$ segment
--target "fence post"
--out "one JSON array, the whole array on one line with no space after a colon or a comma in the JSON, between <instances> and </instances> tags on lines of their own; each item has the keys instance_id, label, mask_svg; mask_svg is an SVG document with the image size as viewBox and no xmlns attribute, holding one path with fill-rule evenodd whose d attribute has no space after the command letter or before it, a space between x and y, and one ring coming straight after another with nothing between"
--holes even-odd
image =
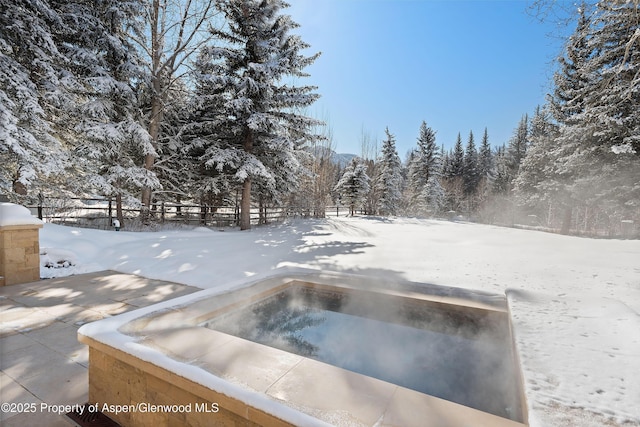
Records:
<instances>
[{"instance_id":1,"label":"fence post","mask_svg":"<svg viewBox=\"0 0 640 427\"><path fill-rule=\"evenodd\" d=\"M109 228L113 222L112 207L112 198L113 197L109 196L108 201L108 212L109 222L107 226L107 229L110 229Z\"/></svg>"},{"instance_id":2,"label":"fence post","mask_svg":"<svg viewBox=\"0 0 640 427\"><path fill-rule=\"evenodd\" d=\"M200 205L200 224L205 225L206 227L207 223L206 219L207 211L207 206L204 200L202 199L201 198Z\"/></svg>"},{"instance_id":3,"label":"fence post","mask_svg":"<svg viewBox=\"0 0 640 427\"><path fill-rule=\"evenodd\" d=\"M44 198L41 192L38 195L38 202L37 211L38 219L42 220L43 218L43 202Z\"/></svg>"},{"instance_id":4,"label":"fence post","mask_svg":"<svg viewBox=\"0 0 640 427\"><path fill-rule=\"evenodd\" d=\"M237 188L236 193L235 201L234 216L234 221L235 225L239 225L240 212L239 201L239 191Z\"/></svg>"}]
</instances>

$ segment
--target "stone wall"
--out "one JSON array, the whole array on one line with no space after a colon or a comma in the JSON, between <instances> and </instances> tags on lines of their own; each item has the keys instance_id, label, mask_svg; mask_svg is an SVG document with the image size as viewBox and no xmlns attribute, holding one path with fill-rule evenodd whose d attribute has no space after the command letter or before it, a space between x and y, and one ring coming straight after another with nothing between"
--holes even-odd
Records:
<instances>
[{"instance_id":1,"label":"stone wall","mask_svg":"<svg viewBox=\"0 0 640 427\"><path fill-rule=\"evenodd\" d=\"M97 405L97 409L124 427L145 426L181 426L252 427L256 426L291 427L291 425L264 412L251 407L240 401L206 388L185 378L117 350L117 358L89 345L89 404ZM106 405L119 405L134 409L140 403L147 405L184 405L189 411L172 410L166 411L133 410L128 412L103 411ZM106 409L116 409L117 406L107 406Z\"/></svg>"},{"instance_id":2,"label":"stone wall","mask_svg":"<svg viewBox=\"0 0 640 427\"><path fill-rule=\"evenodd\" d=\"M40 277L39 244L39 229L43 225L9 225L5 226L0 226L0 278L0 285L9 285L37 281Z\"/></svg>"}]
</instances>

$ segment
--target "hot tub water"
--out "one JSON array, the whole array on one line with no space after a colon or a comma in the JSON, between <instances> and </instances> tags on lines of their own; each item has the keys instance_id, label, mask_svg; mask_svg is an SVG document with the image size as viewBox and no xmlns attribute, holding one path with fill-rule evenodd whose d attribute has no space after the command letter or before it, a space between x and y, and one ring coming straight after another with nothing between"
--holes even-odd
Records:
<instances>
[{"instance_id":1,"label":"hot tub water","mask_svg":"<svg viewBox=\"0 0 640 427\"><path fill-rule=\"evenodd\" d=\"M329 291L306 287L293 286L235 311L218 316L203 323L205 327L320 361L342 368L517 421L521 421L520 408L506 317L488 317L462 311L446 311L431 305L426 306L408 298L387 298L374 293L356 293Z\"/></svg>"}]
</instances>

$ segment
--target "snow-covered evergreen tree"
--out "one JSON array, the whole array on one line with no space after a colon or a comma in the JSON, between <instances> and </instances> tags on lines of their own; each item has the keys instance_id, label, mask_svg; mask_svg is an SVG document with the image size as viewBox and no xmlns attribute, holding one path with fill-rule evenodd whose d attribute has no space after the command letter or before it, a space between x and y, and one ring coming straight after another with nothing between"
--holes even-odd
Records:
<instances>
[{"instance_id":1,"label":"snow-covered evergreen tree","mask_svg":"<svg viewBox=\"0 0 640 427\"><path fill-rule=\"evenodd\" d=\"M416 175L412 177L415 183L419 186L424 183L428 182L429 178L438 174L440 166L440 154L436 144L436 133L423 121L420 127L417 147L418 149L419 168Z\"/></svg>"},{"instance_id":2,"label":"snow-covered evergreen tree","mask_svg":"<svg viewBox=\"0 0 640 427\"><path fill-rule=\"evenodd\" d=\"M586 66L595 49L590 42L592 29L591 16L584 2L579 9L579 16L576 29L567 41L566 54L558 58L559 68L554 77L555 89L548 99L548 110L560 127L553 125L545 110L538 107L531 123L530 148L523 159L516 177L513 181L517 200L531 209L544 207L547 211L545 216L549 225L553 224L556 211L562 211L562 230L569 231L572 207L577 203L572 187L587 170L582 145L585 135L579 117L584 112L592 78ZM513 161L509 173L513 173Z\"/></svg>"},{"instance_id":3,"label":"snow-covered evergreen tree","mask_svg":"<svg viewBox=\"0 0 640 427\"><path fill-rule=\"evenodd\" d=\"M539 192L545 181L550 178L549 174L553 171L553 164L554 142L558 137L557 126L552 123L550 115L545 108L543 109L538 106L531 120L530 142L530 146L522 162L517 176L514 181L514 189L521 203L523 203L534 206L547 198L548 194L544 195L548 189L544 192Z\"/></svg>"},{"instance_id":4,"label":"snow-covered evergreen tree","mask_svg":"<svg viewBox=\"0 0 640 427\"><path fill-rule=\"evenodd\" d=\"M509 192L511 188L511 174L509 164L509 159L507 155L507 148L503 145L496 148L494 156L495 162L495 178L493 182L492 189L493 193L498 194L505 194Z\"/></svg>"},{"instance_id":5,"label":"snow-covered evergreen tree","mask_svg":"<svg viewBox=\"0 0 640 427\"><path fill-rule=\"evenodd\" d=\"M594 20L594 30L589 42L595 51L584 67L596 78L591 81L583 112L575 117L586 133L583 141L590 160L596 158L591 167L591 178L578 187L587 195L593 195L595 189L596 197L589 197L590 202L603 206L611 206L610 213L615 211L614 205L619 209L633 212L640 204L640 175L638 168L640 161L640 92L640 4L636 2L601 1L597 5L599 14Z\"/></svg>"},{"instance_id":6,"label":"snow-covered evergreen tree","mask_svg":"<svg viewBox=\"0 0 640 427\"><path fill-rule=\"evenodd\" d=\"M558 57L559 69L554 75L554 91L548 98L550 111L557 122L569 124L575 115L584 111L585 98L588 94L590 77L586 65L593 52L593 48L589 42L591 31L591 19L584 2L579 9L579 16L576 31L569 37L566 47L566 55Z\"/></svg>"},{"instance_id":7,"label":"snow-covered evergreen tree","mask_svg":"<svg viewBox=\"0 0 640 427\"><path fill-rule=\"evenodd\" d=\"M168 91L171 102L165 105L160 133L161 137L156 145L155 151L158 156L154 163L152 172L158 179L161 189L153 191L153 200L180 203L184 200L192 199L200 201L202 205L220 206L234 204L228 192L224 193L213 194L197 161L193 157L189 147L185 143L187 127L191 120L191 98L192 92L187 84L181 81L176 81ZM144 102L145 110L150 109L150 99L145 95Z\"/></svg>"},{"instance_id":8,"label":"snow-covered evergreen tree","mask_svg":"<svg viewBox=\"0 0 640 427\"><path fill-rule=\"evenodd\" d=\"M370 189L370 179L366 172L366 166L363 160L359 157L354 157L346 167L341 177L334 188L334 192L338 194L343 204L349 205L350 215L354 216L357 207L361 207L366 199Z\"/></svg>"},{"instance_id":9,"label":"snow-covered evergreen tree","mask_svg":"<svg viewBox=\"0 0 640 427\"><path fill-rule=\"evenodd\" d=\"M594 21L594 30L588 44L594 51L585 65L586 71L596 74L596 78L589 83L589 91L585 99L585 112L577 117L583 123L593 123L597 130L594 135L597 139L596 143L603 146L607 150L640 152L640 119L638 89L640 70L640 4L635 2L602 1L598 3L599 14Z\"/></svg>"},{"instance_id":10,"label":"snow-covered evergreen tree","mask_svg":"<svg viewBox=\"0 0 640 427\"><path fill-rule=\"evenodd\" d=\"M29 186L37 185L39 178L62 172L65 161L65 148L57 134L54 112L62 112L73 107L73 97L70 91L77 84L74 76L65 66L67 59L60 49L61 35L66 31L62 20L57 11L47 2L32 0L0 0L0 164L0 189L26 195Z\"/></svg>"},{"instance_id":11,"label":"snow-covered evergreen tree","mask_svg":"<svg viewBox=\"0 0 640 427\"><path fill-rule=\"evenodd\" d=\"M296 112L310 105L318 98L312 86L293 86L286 83L289 77L306 77L302 70L319 56L305 57L300 51L308 47L299 37L289 33L298 25L280 11L288 5L280 0L225 0L219 5L229 23L224 30L212 30L215 38L225 45L204 47L197 62L198 78L195 117L201 117L191 125L190 132L195 136L190 143L202 147L200 161L204 169L214 169L217 174L229 176L237 183L242 185L241 215L240 224L242 230L250 228L250 215L252 184L261 190L261 196L275 198L291 190L296 186L301 167L296 151L308 141L317 138L309 131L320 122Z\"/></svg>"},{"instance_id":12,"label":"snow-covered evergreen tree","mask_svg":"<svg viewBox=\"0 0 640 427\"><path fill-rule=\"evenodd\" d=\"M442 189L439 182L441 170L441 154L435 142L435 132L423 121L420 127L417 147L412 153L408 162L408 184L410 211L416 213L424 214L428 211L434 211L434 206L438 207L441 203Z\"/></svg>"},{"instance_id":13,"label":"snow-covered evergreen tree","mask_svg":"<svg viewBox=\"0 0 640 427\"><path fill-rule=\"evenodd\" d=\"M441 176L444 177L449 177L451 173L451 156L449 151L445 149L444 144L441 147L440 151L441 163Z\"/></svg>"},{"instance_id":14,"label":"snow-covered evergreen tree","mask_svg":"<svg viewBox=\"0 0 640 427\"><path fill-rule=\"evenodd\" d=\"M478 163L478 155L474 140L474 136L471 130L469 136L464 156L463 177L465 195L468 197L473 197L476 193L480 178Z\"/></svg>"},{"instance_id":15,"label":"snow-covered evergreen tree","mask_svg":"<svg viewBox=\"0 0 640 427\"><path fill-rule=\"evenodd\" d=\"M587 173L577 178L572 191L575 198L605 211L611 220L620 219L620 214L638 217L637 210L640 205L640 174L638 170L640 159L640 98L638 94L640 67L640 4L636 2L598 1L588 44L593 53L583 66L590 77L584 101L584 111L575 115L575 123L569 123L562 131L565 135L578 135L574 140L580 141L577 153L570 157L562 157L570 169L587 169Z\"/></svg>"},{"instance_id":16,"label":"snow-covered evergreen tree","mask_svg":"<svg viewBox=\"0 0 640 427\"><path fill-rule=\"evenodd\" d=\"M415 202L417 198L416 189L412 177L415 173L418 167L417 158L417 149L414 148L408 152L405 162L406 166L405 170L406 172L405 183L403 195L404 213L410 215L416 214L418 210Z\"/></svg>"},{"instance_id":17,"label":"snow-covered evergreen tree","mask_svg":"<svg viewBox=\"0 0 640 427\"><path fill-rule=\"evenodd\" d=\"M431 174L425 186L422 191L420 198L422 200L426 203L422 212L429 212L432 216L438 214L443 208L445 201L445 191L440 181L440 177L436 174Z\"/></svg>"},{"instance_id":18,"label":"snow-covered evergreen tree","mask_svg":"<svg viewBox=\"0 0 640 427\"><path fill-rule=\"evenodd\" d=\"M140 12L141 4L139 0L91 2L77 0L60 2L46 1L0 2L0 99L0 132L3 143L0 147L6 169L14 189L24 193L27 187L37 183L37 175L47 177L49 185L42 185L41 191L49 192L46 188L69 189L78 192L94 190L104 194L120 193L112 189L129 187L147 179L146 174L128 157L133 150L143 151L146 137L135 116L137 109L136 95L131 85L139 75L135 60L136 54L129 41L132 21ZM52 174L60 175L57 182ZM5 186L9 179L2 177Z\"/></svg>"},{"instance_id":19,"label":"snow-covered evergreen tree","mask_svg":"<svg viewBox=\"0 0 640 427\"><path fill-rule=\"evenodd\" d=\"M479 179L482 181L486 181L487 185L490 185L493 180L494 176L494 162L492 150L489 141L488 132L487 128L485 128L479 152L478 161L478 167Z\"/></svg>"},{"instance_id":20,"label":"snow-covered evergreen tree","mask_svg":"<svg viewBox=\"0 0 640 427\"><path fill-rule=\"evenodd\" d=\"M452 178L458 178L462 179L464 172L464 150L460 133L458 133L455 145L453 151L450 155L450 161L448 173L446 177L451 179Z\"/></svg>"},{"instance_id":21,"label":"snow-covered evergreen tree","mask_svg":"<svg viewBox=\"0 0 640 427\"><path fill-rule=\"evenodd\" d=\"M518 175L514 181L514 191L519 203L528 207L530 212L537 214L539 218L547 217L547 223L550 223L549 213L559 209L565 209L570 202L570 196L566 190L567 180L558 174L554 160L555 145L558 137L557 126L552 123L550 115L546 110L538 107L531 121L530 146L520 166Z\"/></svg>"},{"instance_id":22,"label":"snow-covered evergreen tree","mask_svg":"<svg viewBox=\"0 0 640 427\"><path fill-rule=\"evenodd\" d=\"M556 87L549 101L550 109L558 125L557 130L536 130L539 126L532 120L531 139L534 144L532 156L527 155L525 169L516 179L516 187L519 198L530 203L541 201L548 203L550 213L561 211L562 230L568 232L575 207L584 206L590 211L600 211L612 221L622 215L633 215L640 203L640 176L637 172L640 153L640 108L637 93L637 77L640 73L640 44L637 37L640 32L640 6L635 2L600 1L592 14L583 8L575 31L568 41L566 53L560 60L560 67L554 78Z\"/></svg>"},{"instance_id":23,"label":"snow-covered evergreen tree","mask_svg":"<svg viewBox=\"0 0 640 427\"><path fill-rule=\"evenodd\" d=\"M377 173L375 185L375 190L378 194L379 202L379 213L382 215L397 215L401 197L402 178L401 171L402 166L395 144L395 137L390 133L388 127L385 130L386 139L382 141L382 150L381 155L377 163Z\"/></svg>"},{"instance_id":24,"label":"snow-covered evergreen tree","mask_svg":"<svg viewBox=\"0 0 640 427\"><path fill-rule=\"evenodd\" d=\"M448 161L446 161L444 168L444 172L441 183L445 193L445 198L444 209L450 211L458 211L462 209L465 197L464 190L464 150L460 133L459 132L453 149L448 155Z\"/></svg>"},{"instance_id":25,"label":"snow-covered evergreen tree","mask_svg":"<svg viewBox=\"0 0 640 427\"><path fill-rule=\"evenodd\" d=\"M522 117L509 142L506 153L509 163L509 174L510 180L514 180L517 175L521 163L525 156L529 140L529 122L528 115L526 114L522 116Z\"/></svg>"},{"instance_id":26,"label":"snow-covered evergreen tree","mask_svg":"<svg viewBox=\"0 0 640 427\"><path fill-rule=\"evenodd\" d=\"M76 64L84 60L85 65L78 77L83 86L75 91L81 101L73 113L77 118L74 129L77 139L73 144L84 176L81 185L86 190L91 189L99 194L116 196L118 213L122 222L121 200L123 196L134 202L144 187L159 188L159 182L155 174L143 168L140 160L143 153L152 149L149 135L139 116L139 102L135 85L142 75L137 53L129 38L137 16L144 8L140 1L118 1L114 0L97 3L71 2L66 7L65 23L82 22L81 30L69 35L65 40L65 48L73 53L68 55Z\"/></svg>"},{"instance_id":27,"label":"snow-covered evergreen tree","mask_svg":"<svg viewBox=\"0 0 640 427\"><path fill-rule=\"evenodd\" d=\"M475 208L477 213L479 214L478 218L485 220L489 219L484 215L487 209L487 205L492 202L491 197L493 182L495 178L495 167L492 149L489 143L488 131L485 127L478 154L477 168L478 172L478 182L475 199L477 204Z\"/></svg>"}]
</instances>

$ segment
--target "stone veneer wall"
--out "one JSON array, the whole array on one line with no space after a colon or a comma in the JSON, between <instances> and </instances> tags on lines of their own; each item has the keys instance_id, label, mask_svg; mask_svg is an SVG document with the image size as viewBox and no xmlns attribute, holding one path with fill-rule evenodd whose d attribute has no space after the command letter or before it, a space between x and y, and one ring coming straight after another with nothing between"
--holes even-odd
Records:
<instances>
[{"instance_id":1,"label":"stone veneer wall","mask_svg":"<svg viewBox=\"0 0 640 427\"><path fill-rule=\"evenodd\" d=\"M118 414L102 412L124 427L145 426L181 426L251 427L255 426L292 427L292 425L247 405L243 402L215 392L176 374L136 358L126 353L115 350L118 354L116 358L90 345L89 352L89 403L98 405L98 409L102 410L105 403L109 405L133 405L140 403L158 405L191 405L192 412L122 412ZM196 403L211 408L211 403L217 403L219 409L217 413L196 411Z\"/></svg>"},{"instance_id":2,"label":"stone veneer wall","mask_svg":"<svg viewBox=\"0 0 640 427\"><path fill-rule=\"evenodd\" d=\"M39 240L39 229L43 225L8 225L4 226L0 226L0 277L0 285L9 285L37 281L40 277Z\"/></svg>"}]
</instances>

